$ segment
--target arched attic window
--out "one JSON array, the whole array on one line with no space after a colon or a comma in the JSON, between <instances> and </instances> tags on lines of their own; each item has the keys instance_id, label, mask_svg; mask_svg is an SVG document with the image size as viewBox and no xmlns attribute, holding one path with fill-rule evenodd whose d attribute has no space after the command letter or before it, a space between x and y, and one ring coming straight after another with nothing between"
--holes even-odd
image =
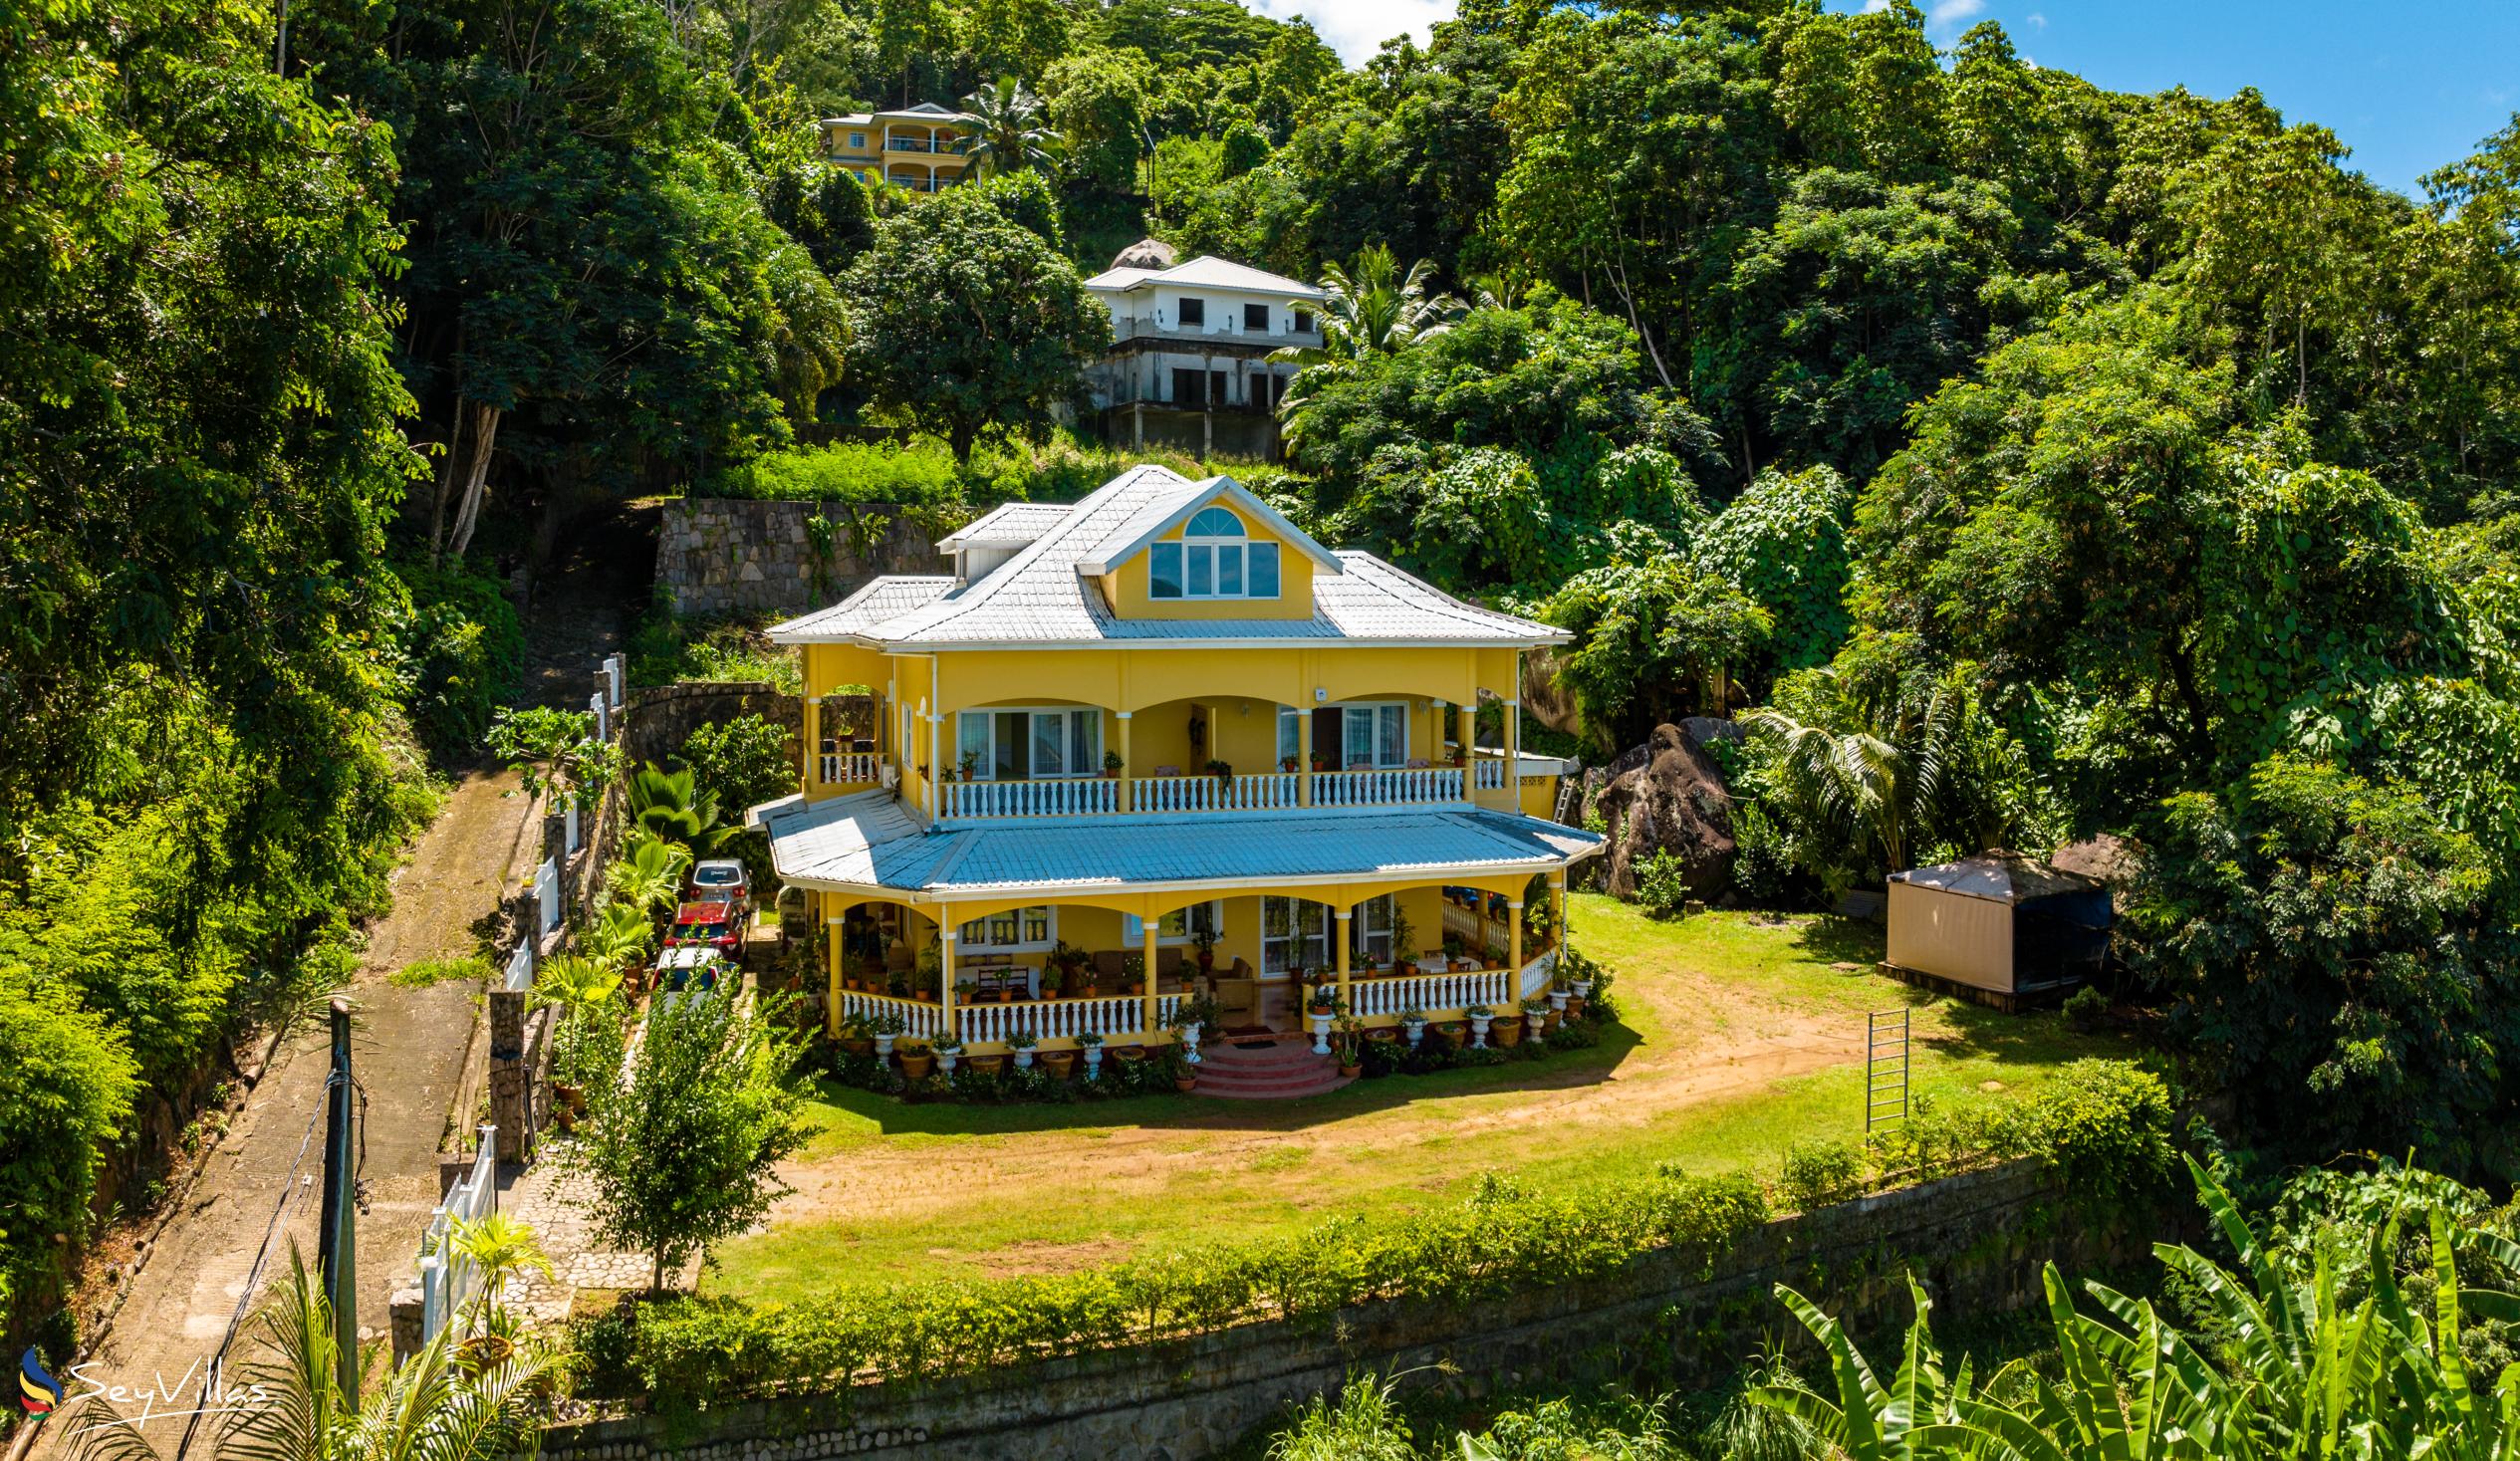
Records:
<instances>
[{"instance_id":1,"label":"arched attic window","mask_svg":"<svg viewBox=\"0 0 2520 1461\"><path fill-rule=\"evenodd\" d=\"M1210 506L1192 516L1179 542L1157 542L1148 551L1150 600L1275 600L1280 594L1280 547L1274 542L1251 542L1244 522L1229 509Z\"/></svg>"}]
</instances>

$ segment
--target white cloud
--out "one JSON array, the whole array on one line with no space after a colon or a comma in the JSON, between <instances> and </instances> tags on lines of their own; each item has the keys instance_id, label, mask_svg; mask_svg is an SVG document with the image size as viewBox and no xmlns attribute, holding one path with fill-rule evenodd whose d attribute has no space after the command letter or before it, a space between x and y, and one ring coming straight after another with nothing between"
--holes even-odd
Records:
<instances>
[{"instance_id":1,"label":"white cloud","mask_svg":"<svg viewBox=\"0 0 2520 1461\"><path fill-rule=\"evenodd\" d=\"M1984 8L1984 0L1935 0L1928 12L1929 25L1940 28L1952 27L1981 13Z\"/></svg>"},{"instance_id":2,"label":"white cloud","mask_svg":"<svg viewBox=\"0 0 2520 1461\"><path fill-rule=\"evenodd\" d=\"M1278 20L1304 16L1351 68L1362 64L1378 52L1385 41L1406 33L1421 47L1429 42L1431 25L1454 17L1458 0L1249 0L1253 9Z\"/></svg>"},{"instance_id":3,"label":"white cloud","mask_svg":"<svg viewBox=\"0 0 2520 1461\"><path fill-rule=\"evenodd\" d=\"M2025 22L2035 30L2044 31L2049 23L2043 12L2029 12L2025 17Z\"/></svg>"}]
</instances>

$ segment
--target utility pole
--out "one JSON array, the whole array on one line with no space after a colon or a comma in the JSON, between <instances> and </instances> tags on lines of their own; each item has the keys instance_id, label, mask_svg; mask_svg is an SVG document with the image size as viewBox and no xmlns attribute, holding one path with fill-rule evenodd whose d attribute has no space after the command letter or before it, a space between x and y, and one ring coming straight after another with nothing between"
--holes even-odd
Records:
<instances>
[{"instance_id":1,"label":"utility pole","mask_svg":"<svg viewBox=\"0 0 2520 1461\"><path fill-rule=\"evenodd\" d=\"M357 1154L356 1145L356 1091L353 1083L350 1002L337 995L330 1003L331 1073L327 1088L328 1110L319 1250L320 1279L332 1314L336 1339L338 1379L347 1410L356 1413L359 1398L358 1312L355 1263Z\"/></svg>"}]
</instances>

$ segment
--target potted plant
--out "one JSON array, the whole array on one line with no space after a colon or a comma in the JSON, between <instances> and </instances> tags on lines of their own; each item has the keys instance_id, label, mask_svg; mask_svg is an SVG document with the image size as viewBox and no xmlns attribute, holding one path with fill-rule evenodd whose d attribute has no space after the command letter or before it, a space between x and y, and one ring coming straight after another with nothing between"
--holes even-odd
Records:
<instances>
[{"instance_id":1,"label":"potted plant","mask_svg":"<svg viewBox=\"0 0 2520 1461\"><path fill-rule=\"evenodd\" d=\"M905 1079L915 1081L926 1078L933 1070L936 1059L930 1047L920 1043L913 1042L899 1045L898 1052L902 1073Z\"/></svg>"},{"instance_id":2,"label":"potted plant","mask_svg":"<svg viewBox=\"0 0 2520 1461\"><path fill-rule=\"evenodd\" d=\"M1511 1048L1519 1045L1525 1029L1525 1023L1520 1010L1517 1008L1493 1019L1488 1033L1490 1044L1498 1048Z\"/></svg>"},{"instance_id":3,"label":"potted plant","mask_svg":"<svg viewBox=\"0 0 2520 1461\"><path fill-rule=\"evenodd\" d=\"M1184 1064L1194 1067L1200 1063L1198 1048L1204 1030L1215 1021L1217 1011L1214 1001L1202 996L1182 1001L1176 1010L1172 1025L1182 1048Z\"/></svg>"},{"instance_id":4,"label":"potted plant","mask_svg":"<svg viewBox=\"0 0 2520 1461\"><path fill-rule=\"evenodd\" d=\"M934 1041L931 1047L940 1074L948 1078L952 1075L963 1053L963 1043L956 1037L949 1034Z\"/></svg>"},{"instance_id":5,"label":"potted plant","mask_svg":"<svg viewBox=\"0 0 2520 1461\"><path fill-rule=\"evenodd\" d=\"M1104 1039L1099 1033L1088 1031L1078 1036L1078 1043L1083 1055L1087 1081L1097 1080L1104 1056Z\"/></svg>"},{"instance_id":6,"label":"potted plant","mask_svg":"<svg viewBox=\"0 0 2520 1461\"><path fill-rule=\"evenodd\" d=\"M1316 749L1310 756L1311 770L1317 774L1325 772L1328 766L1328 761L1326 753Z\"/></svg>"},{"instance_id":7,"label":"potted plant","mask_svg":"<svg viewBox=\"0 0 2520 1461\"><path fill-rule=\"evenodd\" d=\"M1116 780L1125 767L1125 762L1118 752L1107 750L1103 758L1102 766L1103 776L1105 780Z\"/></svg>"},{"instance_id":8,"label":"potted plant","mask_svg":"<svg viewBox=\"0 0 2520 1461\"><path fill-rule=\"evenodd\" d=\"M1402 973L1414 959L1417 949L1415 942L1416 932L1398 898L1392 901L1392 917L1389 943L1392 973Z\"/></svg>"},{"instance_id":9,"label":"potted plant","mask_svg":"<svg viewBox=\"0 0 2520 1461\"><path fill-rule=\"evenodd\" d=\"M1234 775L1233 767L1223 760L1212 758L1203 765L1205 771L1223 783L1230 783Z\"/></svg>"},{"instance_id":10,"label":"potted plant","mask_svg":"<svg viewBox=\"0 0 2520 1461\"><path fill-rule=\"evenodd\" d=\"M1191 939L1195 964L1202 975L1213 974L1217 936L1212 928L1202 927L1193 931Z\"/></svg>"},{"instance_id":11,"label":"potted plant","mask_svg":"<svg viewBox=\"0 0 2520 1461\"><path fill-rule=\"evenodd\" d=\"M875 1020L871 1026L876 1048L876 1054L879 1059L888 1061L891 1056L894 1040L906 1030L906 1024L898 1013L888 1013Z\"/></svg>"},{"instance_id":12,"label":"potted plant","mask_svg":"<svg viewBox=\"0 0 2520 1461\"><path fill-rule=\"evenodd\" d=\"M1489 1007L1482 1005L1471 1005L1465 1012L1471 1032L1471 1048L1485 1048L1487 1034L1493 1014Z\"/></svg>"},{"instance_id":13,"label":"potted plant","mask_svg":"<svg viewBox=\"0 0 2520 1461\"><path fill-rule=\"evenodd\" d=\"M1536 1042L1544 1032L1549 1013L1548 1002L1543 998L1536 997L1523 1001L1521 1008L1523 1012L1525 1026L1530 1037Z\"/></svg>"},{"instance_id":14,"label":"potted plant","mask_svg":"<svg viewBox=\"0 0 2520 1461\"><path fill-rule=\"evenodd\" d=\"M1074 1074L1078 1056L1077 1049L1040 1051L1039 1060L1050 1076L1061 1081L1069 1080Z\"/></svg>"},{"instance_id":15,"label":"potted plant","mask_svg":"<svg viewBox=\"0 0 2520 1461\"><path fill-rule=\"evenodd\" d=\"M1187 1094L1195 1088L1198 1073L1196 1065L1185 1061L1176 1063L1172 1066L1174 1086L1177 1093Z\"/></svg>"},{"instance_id":16,"label":"potted plant","mask_svg":"<svg viewBox=\"0 0 2520 1461\"><path fill-rule=\"evenodd\" d=\"M1439 1038L1448 1048L1456 1050L1461 1049L1468 1039L1468 1028L1465 1021L1449 1020L1435 1024L1435 1030Z\"/></svg>"},{"instance_id":17,"label":"potted plant","mask_svg":"<svg viewBox=\"0 0 2520 1461\"><path fill-rule=\"evenodd\" d=\"M1032 1067L1034 1061L1034 1050L1038 1043L1037 1037L1027 1031L1018 1031L1011 1034L1005 1043L1012 1054L1014 1066L1019 1069Z\"/></svg>"},{"instance_id":18,"label":"potted plant","mask_svg":"<svg viewBox=\"0 0 2520 1461\"><path fill-rule=\"evenodd\" d=\"M959 759L958 766L960 779L967 782L977 780L977 771L980 759L979 752L963 752Z\"/></svg>"},{"instance_id":19,"label":"potted plant","mask_svg":"<svg viewBox=\"0 0 2520 1461\"><path fill-rule=\"evenodd\" d=\"M1412 1007L1403 1011L1400 1020L1406 1042L1413 1049L1420 1045L1427 1022L1426 1016L1418 1009Z\"/></svg>"},{"instance_id":20,"label":"potted plant","mask_svg":"<svg viewBox=\"0 0 2520 1461\"><path fill-rule=\"evenodd\" d=\"M1441 950L1448 966L1462 957L1465 947L1464 941L1458 933L1446 932L1441 941Z\"/></svg>"},{"instance_id":21,"label":"potted plant","mask_svg":"<svg viewBox=\"0 0 2520 1461\"><path fill-rule=\"evenodd\" d=\"M1338 1048L1339 1073L1343 1079L1355 1079L1362 1073L1362 1021L1353 1014L1342 1014L1336 1019L1340 1037Z\"/></svg>"},{"instance_id":22,"label":"potted plant","mask_svg":"<svg viewBox=\"0 0 2520 1461\"><path fill-rule=\"evenodd\" d=\"M985 1076L994 1077L1002 1073L1006 1065L1007 1057L1003 1054L973 1054L968 1057L975 1073Z\"/></svg>"},{"instance_id":23,"label":"potted plant","mask_svg":"<svg viewBox=\"0 0 2520 1461\"><path fill-rule=\"evenodd\" d=\"M932 937L918 952L914 960L915 990L917 997L932 1002L940 985L942 964L941 940Z\"/></svg>"},{"instance_id":24,"label":"potted plant","mask_svg":"<svg viewBox=\"0 0 2520 1461\"><path fill-rule=\"evenodd\" d=\"M1043 999L1057 999L1063 997L1067 981L1067 971L1063 961L1054 956L1046 959L1039 980Z\"/></svg>"},{"instance_id":25,"label":"potted plant","mask_svg":"<svg viewBox=\"0 0 2520 1461\"><path fill-rule=\"evenodd\" d=\"M1146 992L1148 973L1142 951L1124 951L1120 959L1120 978L1124 992L1133 995L1141 995Z\"/></svg>"},{"instance_id":26,"label":"potted plant","mask_svg":"<svg viewBox=\"0 0 2520 1461\"><path fill-rule=\"evenodd\" d=\"M1324 984L1314 988L1308 1008L1314 1037L1313 1054L1318 1055L1330 1055L1329 1038L1333 1021L1344 1009L1334 985Z\"/></svg>"},{"instance_id":27,"label":"potted plant","mask_svg":"<svg viewBox=\"0 0 2520 1461\"><path fill-rule=\"evenodd\" d=\"M843 1051L853 1056L865 1057L874 1054L875 1042L867 1021L861 1016L851 1015L843 1019L839 1027L837 1043Z\"/></svg>"},{"instance_id":28,"label":"potted plant","mask_svg":"<svg viewBox=\"0 0 2520 1461\"><path fill-rule=\"evenodd\" d=\"M1280 769L1282 773L1292 774L1298 770L1298 757L1291 755L1280 757Z\"/></svg>"}]
</instances>

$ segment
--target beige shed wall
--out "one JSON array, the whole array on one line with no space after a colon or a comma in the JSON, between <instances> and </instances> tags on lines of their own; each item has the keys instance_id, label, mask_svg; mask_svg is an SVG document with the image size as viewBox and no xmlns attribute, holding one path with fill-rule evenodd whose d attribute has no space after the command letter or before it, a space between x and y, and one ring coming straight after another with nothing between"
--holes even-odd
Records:
<instances>
[{"instance_id":1,"label":"beige shed wall","mask_svg":"<svg viewBox=\"0 0 2520 1461\"><path fill-rule=\"evenodd\" d=\"M1888 885L1888 960L1891 965L2007 994L2014 990L2011 908L2008 904L1892 881Z\"/></svg>"}]
</instances>

